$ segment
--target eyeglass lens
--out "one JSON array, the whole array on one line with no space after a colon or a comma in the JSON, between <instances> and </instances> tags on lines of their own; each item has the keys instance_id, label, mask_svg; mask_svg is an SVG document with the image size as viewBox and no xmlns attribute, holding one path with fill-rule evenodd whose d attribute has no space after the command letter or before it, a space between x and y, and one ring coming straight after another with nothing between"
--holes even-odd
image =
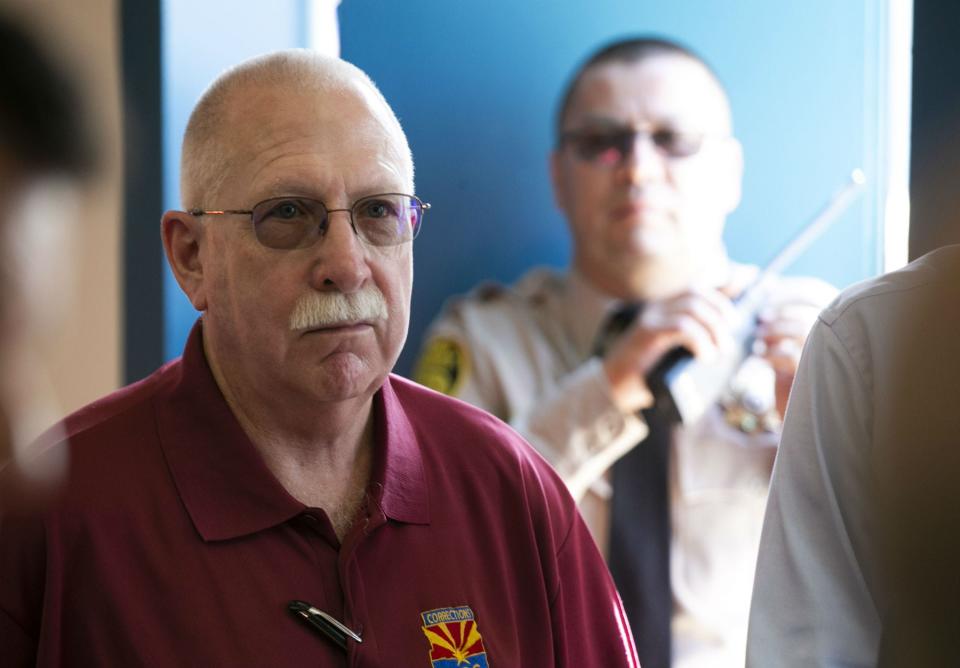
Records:
<instances>
[{"instance_id":1,"label":"eyeglass lens","mask_svg":"<svg viewBox=\"0 0 960 668\"><path fill-rule=\"evenodd\" d=\"M328 209L322 202L307 198L286 197L267 200L256 205L251 212L257 240L266 247L277 249L295 249L310 247L325 233L328 222ZM420 201L413 196L397 194L384 194L366 197L356 201L351 209L352 222L357 235L364 241L374 246L386 246L397 245L413 239L419 229L423 211Z\"/></svg>"},{"instance_id":2,"label":"eyeglass lens","mask_svg":"<svg viewBox=\"0 0 960 668\"><path fill-rule=\"evenodd\" d=\"M576 153L582 160L606 166L614 166L622 163L635 149L638 136L649 136L655 147L668 157L685 157L692 156L700 150L704 138L702 134L678 131L670 128L660 128L649 132L637 131L632 129L610 130L586 130L568 133L566 137L572 144Z\"/></svg>"}]
</instances>

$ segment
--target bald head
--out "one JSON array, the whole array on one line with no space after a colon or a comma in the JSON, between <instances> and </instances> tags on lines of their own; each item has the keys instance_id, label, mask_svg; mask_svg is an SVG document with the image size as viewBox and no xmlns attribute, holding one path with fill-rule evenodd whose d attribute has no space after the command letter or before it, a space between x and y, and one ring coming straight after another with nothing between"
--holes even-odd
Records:
<instances>
[{"instance_id":1,"label":"bald head","mask_svg":"<svg viewBox=\"0 0 960 668\"><path fill-rule=\"evenodd\" d=\"M411 180L413 173L413 161L405 135L395 114L370 78L357 67L345 61L303 49L277 52L250 60L226 71L205 91L191 114L184 136L181 163L181 198L184 209L220 205L213 201L234 160L243 159L246 146L237 146L236 131L243 123L269 121L270 109L258 108L255 101L267 99L259 93L274 93L273 99L288 97L292 105L303 104L308 99L310 107L306 112L325 111L317 106L339 107L346 98L351 106L358 105L396 141Z\"/></svg>"}]
</instances>

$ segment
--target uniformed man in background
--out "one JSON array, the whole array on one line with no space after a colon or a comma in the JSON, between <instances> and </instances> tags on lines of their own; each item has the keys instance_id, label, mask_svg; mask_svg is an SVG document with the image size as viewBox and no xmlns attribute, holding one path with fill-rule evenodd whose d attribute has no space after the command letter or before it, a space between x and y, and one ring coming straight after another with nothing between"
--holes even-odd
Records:
<instances>
[{"instance_id":1,"label":"uniformed man in background","mask_svg":"<svg viewBox=\"0 0 960 668\"><path fill-rule=\"evenodd\" d=\"M736 346L731 333L739 316L731 299L750 283L758 269L730 261L721 238L726 218L740 203L742 148L733 135L730 105L722 84L704 61L680 45L660 39L638 38L614 42L595 53L576 71L559 104L550 170L556 201L573 235L573 262L567 272L536 268L510 287L486 286L449 303L429 332L415 375L420 382L479 406L510 422L554 465L571 489L608 561L625 604L644 668L742 666L753 570L779 424L806 332L834 290L814 279L780 279L767 289L755 328L757 355L745 361L731 381L724 408L717 406L694 424L677 426L660 414L646 377L668 351L682 345L699 358L712 358ZM625 330L618 338L607 337L608 321Z\"/></svg>"}]
</instances>

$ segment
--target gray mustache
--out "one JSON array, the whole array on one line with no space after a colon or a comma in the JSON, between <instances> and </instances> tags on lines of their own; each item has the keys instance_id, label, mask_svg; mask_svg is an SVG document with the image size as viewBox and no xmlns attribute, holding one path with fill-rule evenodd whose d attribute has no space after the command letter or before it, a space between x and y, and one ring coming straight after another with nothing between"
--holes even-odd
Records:
<instances>
[{"instance_id":1,"label":"gray mustache","mask_svg":"<svg viewBox=\"0 0 960 668\"><path fill-rule=\"evenodd\" d=\"M357 292L347 294L339 292L312 292L305 294L297 300L291 315L289 326L291 330L298 331L332 326L361 321L386 320L388 316L387 304L381 291L372 284Z\"/></svg>"}]
</instances>

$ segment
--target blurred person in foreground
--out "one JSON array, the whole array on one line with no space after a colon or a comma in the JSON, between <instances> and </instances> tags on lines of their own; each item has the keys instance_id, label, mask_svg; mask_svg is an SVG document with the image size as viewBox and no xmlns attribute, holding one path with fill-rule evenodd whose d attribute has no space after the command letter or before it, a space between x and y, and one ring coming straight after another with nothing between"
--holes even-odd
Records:
<instances>
[{"instance_id":1,"label":"blurred person in foreground","mask_svg":"<svg viewBox=\"0 0 960 668\"><path fill-rule=\"evenodd\" d=\"M960 580L957 576L960 547L960 314L960 246L946 246L919 259L902 269L848 288L817 320L805 349L791 397L773 477L757 567L750 621L747 664L755 668L805 666L955 666L960 655Z\"/></svg>"},{"instance_id":2,"label":"blurred person in foreground","mask_svg":"<svg viewBox=\"0 0 960 668\"><path fill-rule=\"evenodd\" d=\"M201 312L180 359L65 418L66 441L40 442L40 460L70 448L70 472L64 491L45 513L5 515L0 526L0 655L5 666L126 665L521 666L616 667L637 665L616 590L572 498L554 472L507 426L483 412L390 375L407 333L412 283L412 243L428 206L414 195L413 164L407 140L392 110L366 75L342 60L291 50L248 61L222 75L202 96L189 121L183 143L181 192L184 209L163 214L162 239L168 262L191 303Z\"/></svg>"},{"instance_id":3,"label":"blurred person in foreground","mask_svg":"<svg viewBox=\"0 0 960 668\"><path fill-rule=\"evenodd\" d=\"M615 41L596 52L576 71L560 99L550 168L555 197L573 236L573 264L566 273L536 268L511 287L485 286L466 298L452 301L431 328L415 376L420 382L479 406L510 422L550 461L569 486L608 561L634 632L641 662L646 668L743 666L750 591L770 470L774 459L779 420L807 328L835 291L815 279L779 279L768 287L755 331L761 356L748 359L731 381L730 390L760 397L761 408L748 415L733 400L726 412L715 406L695 425L671 425L648 386L647 376L669 350L682 345L704 360L734 346L731 333L737 318L732 301L758 270L729 260L722 239L725 220L740 202L742 148L733 135L730 105L722 84L702 59L676 43L651 37Z\"/></svg>"},{"instance_id":4,"label":"blurred person in foreground","mask_svg":"<svg viewBox=\"0 0 960 668\"><path fill-rule=\"evenodd\" d=\"M0 469L17 466L35 489L48 486L64 473L67 461L50 462L48 467L31 468L23 456L26 445L59 417L55 393L46 374L46 361L37 353L38 342L56 335L72 281L70 257L67 253L75 225L80 189L94 166L94 151L85 113L77 90L62 68L12 16L0 15L0 214L0 410Z\"/></svg>"}]
</instances>

